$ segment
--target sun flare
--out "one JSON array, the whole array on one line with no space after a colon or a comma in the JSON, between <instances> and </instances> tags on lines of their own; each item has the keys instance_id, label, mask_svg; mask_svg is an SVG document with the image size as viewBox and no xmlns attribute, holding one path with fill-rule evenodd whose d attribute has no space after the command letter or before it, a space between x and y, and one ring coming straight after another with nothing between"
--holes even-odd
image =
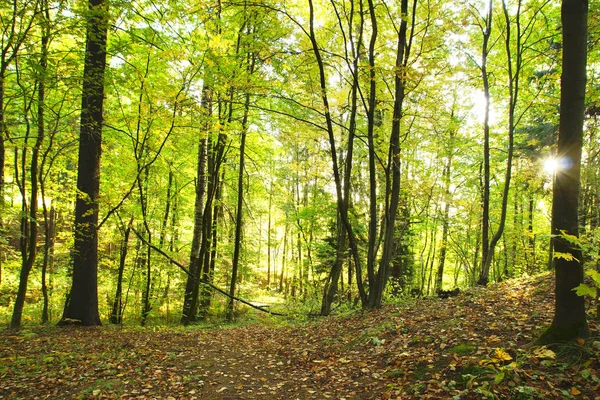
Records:
<instances>
[{"instance_id":1,"label":"sun flare","mask_svg":"<svg viewBox=\"0 0 600 400\"><path fill-rule=\"evenodd\" d=\"M548 174L552 175L556 172L559 166L559 161L556 159L551 157L551 158L546 159L544 162L544 171Z\"/></svg>"}]
</instances>

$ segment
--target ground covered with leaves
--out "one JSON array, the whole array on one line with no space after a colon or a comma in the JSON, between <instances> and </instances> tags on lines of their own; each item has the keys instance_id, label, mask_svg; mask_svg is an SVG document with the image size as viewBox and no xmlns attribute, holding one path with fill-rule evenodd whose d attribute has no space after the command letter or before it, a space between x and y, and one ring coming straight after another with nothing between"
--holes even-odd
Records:
<instances>
[{"instance_id":1,"label":"ground covered with leaves","mask_svg":"<svg viewBox=\"0 0 600 400\"><path fill-rule=\"evenodd\" d=\"M550 322L552 314L553 283L550 274L525 280L516 280L486 288L477 288L448 299L423 298L387 306L380 311L355 313L283 325L266 317L262 323L248 326L213 329L183 328L54 328L0 333L0 399L46 399L96 398L153 399L404 399L414 398L449 399L491 398L510 399L600 399L600 340L597 323L591 322L592 338L559 348L526 347Z\"/></svg>"}]
</instances>

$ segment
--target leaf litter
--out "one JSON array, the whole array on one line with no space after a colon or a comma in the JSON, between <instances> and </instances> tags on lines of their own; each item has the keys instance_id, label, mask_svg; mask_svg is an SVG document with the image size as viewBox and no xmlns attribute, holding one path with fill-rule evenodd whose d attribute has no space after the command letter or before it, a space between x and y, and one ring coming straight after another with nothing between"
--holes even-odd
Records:
<instances>
[{"instance_id":1,"label":"leaf litter","mask_svg":"<svg viewBox=\"0 0 600 400\"><path fill-rule=\"evenodd\" d=\"M513 280L483 288L475 288L450 299L425 298L405 301L370 312L364 311L281 326L266 318L259 324L241 327L214 329L167 327L119 329L111 326L88 328L42 328L19 333L4 331L0 332L0 399L245 399L453 399L497 398L502 399L600 399L600 341L597 322L590 321L592 338L559 348L525 346L538 336L551 321L553 305L552 275L547 274L532 278Z\"/></svg>"}]
</instances>

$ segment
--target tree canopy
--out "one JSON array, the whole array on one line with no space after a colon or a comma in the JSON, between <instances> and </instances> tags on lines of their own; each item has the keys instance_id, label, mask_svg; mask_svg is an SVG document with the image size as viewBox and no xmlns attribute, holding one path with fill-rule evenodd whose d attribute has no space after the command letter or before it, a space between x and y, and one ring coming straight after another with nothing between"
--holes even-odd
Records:
<instances>
[{"instance_id":1,"label":"tree canopy","mask_svg":"<svg viewBox=\"0 0 600 400\"><path fill-rule=\"evenodd\" d=\"M546 271L554 258L567 257L562 249L553 254L553 236L583 234L585 244L596 245L599 220L600 185L598 165L599 63L598 1L589 1L589 32L582 45L587 48L587 93L582 101L581 170L577 226L565 233L552 228L552 200L561 113L561 79L564 41L560 2L548 0L421 0L191 1L89 1L47 0L16 0L0 4L0 319L19 327L23 313L27 322L68 320L82 324L182 322L186 324L224 314L233 320L246 306L234 298L274 313L328 314L337 306L376 308L393 297L424 296ZM82 268L92 268L98 315L89 320L67 309L81 306L76 283ZM84 136L102 148L97 194L78 185L83 161L90 161L81 144ZM96 259L81 258L90 246L97 246ZM101 104L92 105L97 118L87 119L93 94ZM594 251L581 260L596 269ZM89 58L102 52L107 60Z\"/></svg>"}]
</instances>

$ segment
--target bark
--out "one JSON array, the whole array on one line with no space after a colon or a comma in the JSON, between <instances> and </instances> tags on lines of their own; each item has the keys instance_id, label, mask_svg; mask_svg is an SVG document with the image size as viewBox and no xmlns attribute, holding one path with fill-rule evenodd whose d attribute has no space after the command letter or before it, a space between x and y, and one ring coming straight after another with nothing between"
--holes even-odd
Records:
<instances>
[{"instance_id":1,"label":"bark","mask_svg":"<svg viewBox=\"0 0 600 400\"><path fill-rule=\"evenodd\" d=\"M113 324L121 324L122 322L123 311L122 288L124 272L128 250L128 245L130 234L134 219L133 214L124 232L123 239L121 244L119 266L118 271L116 291L109 320Z\"/></svg>"},{"instance_id":2,"label":"bark","mask_svg":"<svg viewBox=\"0 0 600 400\"><path fill-rule=\"evenodd\" d=\"M103 113L104 87L104 74L106 63L106 45L108 21L108 10L104 0L89 0L89 8L87 18L86 48L83 80L82 103L79 146L77 189L75 215L75 229L72 284L63 316L59 324L77 323L85 326L94 325L101 325L98 309L97 274L98 264L98 203L100 180L100 166Z\"/></svg>"},{"instance_id":3,"label":"bark","mask_svg":"<svg viewBox=\"0 0 600 400\"><path fill-rule=\"evenodd\" d=\"M522 58L520 17L521 1L518 2L516 21L516 44L515 65L513 70L513 57L511 47L511 24L505 0L503 0L503 9L506 25L505 42L509 80L509 107L507 164L503 192L501 210L501 215L499 225L491 240L483 262L482 273L478 283L485 286L488 282L488 275L492 261L495 247L501 238L503 234L506 221L509 191L512 174L512 162L514 150L514 135L516 126L515 111L518 100L519 88L519 82ZM489 200L489 191L488 193L488 202Z\"/></svg>"},{"instance_id":4,"label":"bark","mask_svg":"<svg viewBox=\"0 0 600 400\"><path fill-rule=\"evenodd\" d=\"M443 282L443 278L446 259L446 255L448 243L449 223L450 199L451 167L452 169L452 154L454 150L451 148L447 155L446 164L444 167L443 175L444 191L444 210L442 218L442 235L438 269L436 274L435 291L442 290ZM452 147L454 136L454 132L451 130L450 137L450 143Z\"/></svg>"},{"instance_id":5,"label":"bark","mask_svg":"<svg viewBox=\"0 0 600 400\"><path fill-rule=\"evenodd\" d=\"M270 181L269 193L268 206L267 241L267 276L267 290L270 289L271 277L271 263L272 253L271 255L272 247L272 213L273 191L273 178ZM273 273L274 279L275 281L276 272L274 269Z\"/></svg>"},{"instance_id":6,"label":"bark","mask_svg":"<svg viewBox=\"0 0 600 400\"><path fill-rule=\"evenodd\" d=\"M363 307L368 306L374 306L376 293L375 260L377 253L378 242L377 238L378 224L377 177L376 162L375 164L376 154L374 133L375 125L378 123L375 121L377 98L375 58L375 54L376 42L378 34L378 27L374 1L368 0L368 5L371 24L371 34L368 52L369 74L369 87L367 115L367 136L368 152L369 174L369 218L368 233L367 256L367 275L369 290L368 296L363 303Z\"/></svg>"},{"instance_id":7,"label":"bark","mask_svg":"<svg viewBox=\"0 0 600 400\"><path fill-rule=\"evenodd\" d=\"M394 105L389 150L387 174L386 180L389 180L391 174L391 185L386 182L386 208L384 216L383 241L383 249L375 282L370 287L368 307L377 308L381 306L384 292L389 275L390 264L395 250L394 232L400 199L401 173L400 146L400 129L405 95L406 77L406 69L410 52L410 45L413 33L408 34L408 0L401 0L401 15L403 16L398 33L395 82ZM413 0L411 26L413 30L415 25L417 0Z\"/></svg>"},{"instance_id":8,"label":"bark","mask_svg":"<svg viewBox=\"0 0 600 400\"><path fill-rule=\"evenodd\" d=\"M350 112L346 155L342 190L343 195L342 200L342 207L349 211L350 207L350 193L353 158L354 142L356 127L356 120L358 105L358 95L359 77L358 72L360 51L362 46L364 25L363 8L363 4L361 0L359 3L359 9L357 13L359 15L358 32L358 36L356 44L354 38L353 31L355 11L354 10L354 1L351 1L348 22L348 37L352 52L352 64L346 51L346 55L345 59L352 74L352 82L350 102ZM338 290L338 282L343 270L343 263L346 254L347 240L348 233L338 211L337 232L336 259L329 274L327 284L325 285L321 308L321 315L325 316L329 314L331 310L331 306ZM332 1L332 5L336 11L337 19L341 31L344 32L342 21L334 2ZM348 288L350 289L350 278Z\"/></svg>"},{"instance_id":9,"label":"bark","mask_svg":"<svg viewBox=\"0 0 600 400\"><path fill-rule=\"evenodd\" d=\"M182 322L185 324L191 322L194 318L192 311L194 293L198 290L201 261L200 256L200 252L202 237L202 231L204 224L204 206L206 191L207 144L207 139L210 129L210 123L209 119L212 113L212 91L208 86L204 86L202 94L202 99L201 104L204 111L204 116L207 120L204 127L204 132L201 133L198 144L198 151L196 181L194 211L194 224L189 268L191 275L188 275L185 290L182 314Z\"/></svg>"},{"instance_id":10,"label":"bark","mask_svg":"<svg viewBox=\"0 0 600 400\"><path fill-rule=\"evenodd\" d=\"M214 277L217 255L219 240L218 228L219 222L222 218L223 214L222 196L223 188L223 182L225 178L226 169L224 167L221 172L221 178L216 182L217 186L214 197L214 204L212 211L207 220L211 220L210 231L206 233L211 236L210 243L210 250L206 253L202 270L202 281L203 283L200 315L203 319L208 312L211 302L212 295L211 286Z\"/></svg>"},{"instance_id":11,"label":"bark","mask_svg":"<svg viewBox=\"0 0 600 400\"><path fill-rule=\"evenodd\" d=\"M485 26L482 30L483 39L482 44L481 67L480 66L485 100L484 123L484 139L482 189L482 232L481 237L482 259L482 270L479 278L478 283L482 285L487 285L489 278L489 269L490 263L488 262L489 242L489 219L490 197L490 127L489 123L490 111L490 90L489 77L487 69L487 58L490 51L488 47L492 29L493 5L493 0L489 0L488 7L488 12L485 18Z\"/></svg>"},{"instance_id":12,"label":"bark","mask_svg":"<svg viewBox=\"0 0 600 400\"><path fill-rule=\"evenodd\" d=\"M314 29L314 6L312 0L308 0L309 4L310 19L309 24L309 36L319 71L319 80L321 91L321 98L324 109L329 143L329 147L332 164L338 209L343 223L348 234L348 239L356 270L356 278L359 295L364 305L367 301L367 296L362 281L362 270L357 241L348 216L348 209L344 204L343 200L342 185L335 141L335 137L333 127L333 123L330 112L329 101L327 93L326 76L320 49L316 37Z\"/></svg>"},{"instance_id":13,"label":"bark","mask_svg":"<svg viewBox=\"0 0 600 400\"><path fill-rule=\"evenodd\" d=\"M49 285L51 288L51 280L47 277L54 272L54 248L56 233L56 211L53 205L50 208L49 213L44 202L43 204L44 208L43 212L44 216L45 241L44 246L44 254L41 272L43 302L42 317L42 323L44 324L48 323L50 319L49 310ZM41 179L40 181L40 189L43 184ZM45 191L41 190L42 198L44 198L43 192Z\"/></svg>"},{"instance_id":14,"label":"bark","mask_svg":"<svg viewBox=\"0 0 600 400\"><path fill-rule=\"evenodd\" d=\"M169 216L171 212L172 195L173 177L173 172L169 164L168 184L167 188L167 192L165 202L165 209L162 223L160 232L159 245L162 249L166 239L167 226L169 221Z\"/></svg>"},{"instance_id":15,"label":"bark","mask_svg":"<svg viewBox=\"0 0 600 400\"><path fill-rule=\"evenodd\" d=\"M562 231L568 235L579 236L578 212L581 172L581 159L585 102L587 50L587 28L588 0L563 0L561 9L563 44L563 67L561 79L561 101L558 146L556 150L562 165L556 172L553 191L552 221L555 253L571 254L572 258L556 257L553 261L556 277L554 318L550 326L538 340L538 343L552 343L569 341L590 336L586 318L584 298L577 295L573 289L583 282L583 263L581 249L561 236Z\"/></svg>"},{"instance_id":16,"label":"bark","mask_svg":"<svg viewBox=\"0 0 600 400\"><path fill-rule=\"evenodd\" d=\"M230 296L227 309L227 321L233 321L234 317L234 300L237 278L242 239L243 209L243 203L245 163L245 146L246 142L248 121L250 101L250 93L246 93L245 97L244 112L241 129L240 155L238 177L238 194L236 210L235 235L234 244L234 252L232 262L232 271L229 292ZM252 74L254 66L254 59L252 55L249 55L249 74Z\"/></svg>"},{"instance_id":17,"label":"bark","mask_svg":"<svg viewBox=\"0 0 600 400\"><path fill-rule=\"evenodd\" d=\"M288 245L288 233L289 229L287 224L285 225L284 234L283 244L282 257L282 262L280 275L279 280L279 286L278 290L281 294L282 293L284 289L283 287L284 283L284 277L286 273L286 265Z\"/></svg>"}]
</instances>

